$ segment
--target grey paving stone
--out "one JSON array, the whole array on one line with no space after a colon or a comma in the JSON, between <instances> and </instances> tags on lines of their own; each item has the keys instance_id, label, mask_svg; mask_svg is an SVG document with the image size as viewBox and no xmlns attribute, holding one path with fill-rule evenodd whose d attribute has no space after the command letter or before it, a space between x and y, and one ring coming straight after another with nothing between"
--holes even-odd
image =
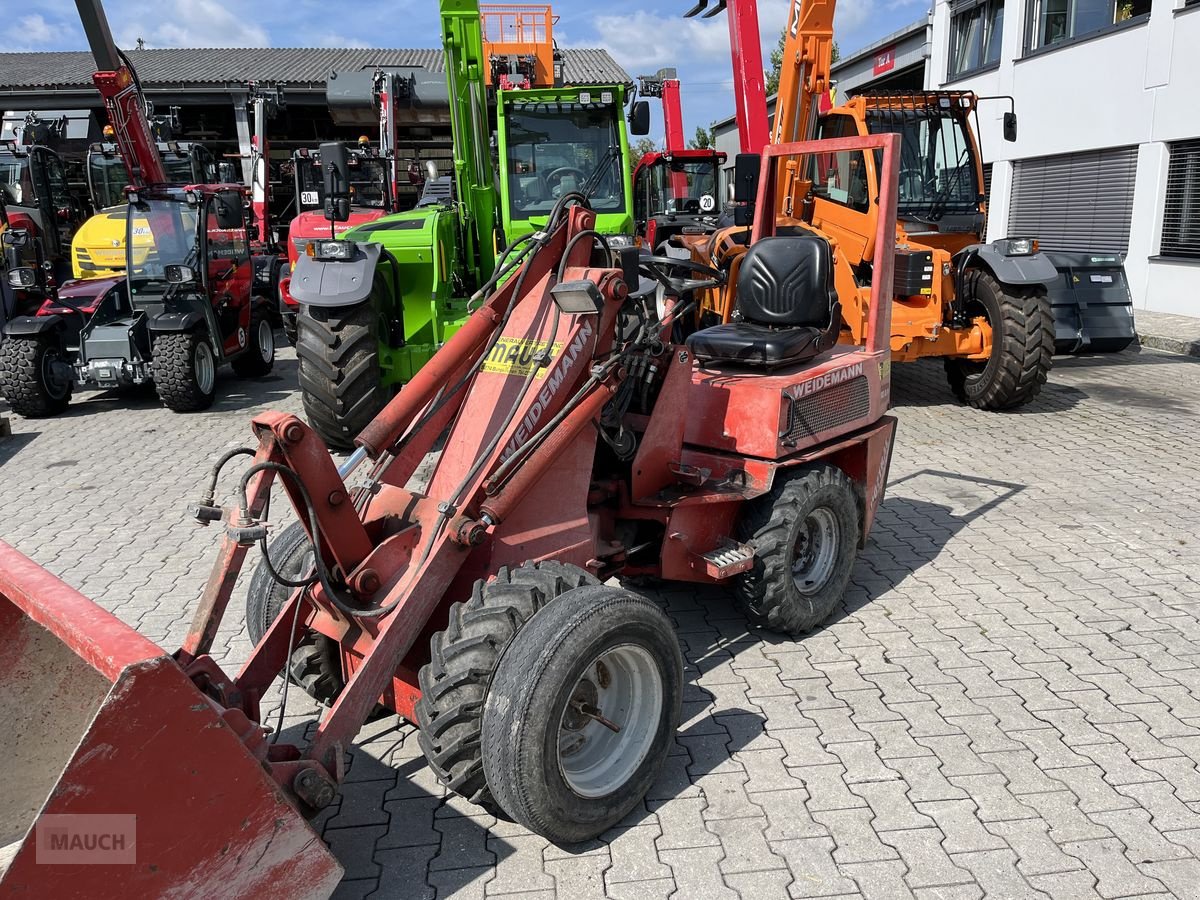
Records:
<instances>
[{"instance_id":1,"label":"grey paving stone","mask_svg":"<svg viewBox=\"0 0 1200 900\"><path fill-rule=\"evenodd\" d=\"M855 882L843 873L833 859L834 841L831 837L816 838L781 841L771 845L773 850L784 858L793 877L789 890L793 898L835 897L841 895L859 895L859 890Z\"/></svg>"},{"instance_id":2,"label":"grey paving stone","mask_svg":"<svg viewBox=\"0 0 1200 900\"><path fill-rule=\"evenodd\" d=\"M922 888L968 884L974 880L969 871L956 867L943 848L944 835L936 827L922 827L908 830L880 832L880 840L896 850L907 870L903 878L910 889L918 890Z\"/></svg>"},{"instance_id":3,"label":"grey paving stone","mask_svg":"<svg viewBox=\"0 0 1200 900\"><path fill-rule=\"evenodd\" d=\"M610 864L607 853L601 853L551 859L544 859L544 870L553 877L555 886L553 894L572 900L603 900L606 896L604 876Z\"/></svg>"},{"instance_id":4,"label":"grey paving stone","mask_svg":"<svg viewBox=\"0 0 1200 900\"><path fill-rule=\"evenodd\" d=\"M869 809L848 809L813 812L813 818L827 828L835 841L834 859L839 865L854 862L874 862L898 858L896 850L881 842L876 831L870 826L874 813Z\"/></svg>"},{"instance_id":5,"label":"grey paving stone","mask_svg":"<svg viewBox=\"0 0 1200 900\"><path fill-rule=\"evenodd\" d=\"M731 874L723 875L725 884L746 900L750 898L766 900L785 900L790 896L789 887L794 879L789 870L783 869Z\"/></svg>"},{"instance_id":6,"label":"grey paving stone","mask_svg":"<svg viewBox=\"0 0 1200 900\"><path fill-rule=\"evenodd\" d=\"M1016 855L1010 848L1001 849L956 853L951 854L954 863L970 871L987 896L1008 897L1036 897L1050 899L1050 895L1031 886L1022 876L1016 866Z\"/></svg>"},{"instance_id":7,"label":"grey paving stone","mask_svg":"<svg viewBox=\"0 0 1200 900\"><path fill-rule=\"evenodd\" d=\"M661 860L671 869L679 896L701 898L705 900L738 900L738 894L722 880L720 866L724 858L723 847L702 847L687 849L663 851L660 855Z\"/></svg>"},{"instance_id":8,"label":"grey paving stone","mask_svg":"<svg viewBox=\"0 0 1200 900\"><path fill-rule=\"evenodd\" d=\"M1084 862L1089 872L1097 877L1096 892L1106 898L1158 892L1163 890L1164 884L1143 874L1126 857L1124 844L1114 838L1091 841L1072 842L1064 845L1064 850Z\"/></svg>"},{"instance_id":9,"label":"grey paving stone","mask_svg":"<svg viewBox=\"0 0 1200 900\"><path fill-rule=\"evenodd\" d=\"M622 882L638 882L672 878L671 870L659 860L655 842L662 832L658 825L614 830L607 835L612 864L605 874L605 883L609 886Z\"/></svg>"}]
</instances>

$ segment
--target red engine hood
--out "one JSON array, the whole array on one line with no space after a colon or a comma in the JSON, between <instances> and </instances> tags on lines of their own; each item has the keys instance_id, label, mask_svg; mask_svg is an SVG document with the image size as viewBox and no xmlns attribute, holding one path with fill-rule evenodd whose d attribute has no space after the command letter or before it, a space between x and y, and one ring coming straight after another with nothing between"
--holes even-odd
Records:
<instances>
[{"instance_id":1,"label":"red engine hood","mask_svg":"<svg viewBox=\"0 0 1200 900\"><path fill-rule=\"evenodd\" d=\"M328 239L330 235L330 223L321 211L310 210L300 214L293 219L289 226L288 259L294 264L299 254L295 243L297 239ZM333 233L336 237L356 226L374 221L386 214L383 209L357 207L351 209L350 216L346 222L334 223Z\"/></svg>"},{"instance_id":2,"label":"red engine hood","mask_svg":"<svg viewBox=\"0 0 1200 900\"><path fill-rule=\"evenodd\" d=\"M60 297L86 313L92 313L102 298L124 281L123 276L68 281L57 293ZM46 316L55 314L69 315L74 312L48 298L39 309L37 315Z\"/></svg>"}]
</instances>

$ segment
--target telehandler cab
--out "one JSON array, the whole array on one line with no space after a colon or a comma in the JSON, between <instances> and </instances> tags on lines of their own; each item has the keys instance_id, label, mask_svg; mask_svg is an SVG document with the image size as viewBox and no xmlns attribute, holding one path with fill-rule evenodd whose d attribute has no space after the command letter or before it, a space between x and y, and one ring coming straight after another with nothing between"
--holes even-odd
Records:
<instances>
[{"instance_id":1,"label":"telehandler cab","mask_svg":"<svg viewBox=\"0 0 1200 900\"><path fill-rule=\"evenodd\" d=\"M883 135L770 147L763 153L755 237L741 262L740 319L672 342L672 324L724 273L689 261L623 252L615 269L582 194L564 195L522 254L497 267L463 326L355 438L356 452L338 469L318 435L293 415L268 411L252 420L256 445L223 453L192 515L224 526L221 547L183 647L171 657L0 543L0 699L6 716L0 746L19 790L0 795L0 818L11 845L0 888L33 896L69 895L77 877L70 867L37 865L37 835L60 814L127 811L136 815L138 842L134 864L110 866L87 886L92 897L328 892L340 870L302 818L333 803L345 774L345 749L379 704L415 723L426 759L446 786L556 842L569 844L597 836L629 814L657 777L679 725L684 676L678 640L668 617L646 598L600 583L613 575L643 575L730 588L755 623L796 635L815 627L837 608L884 493L896 422L888 416L890 291L899 137ZM864 343L834 344L840 320L828 239L776 231L773 212L782 163L810 153L830 158L847 151L882 154L874 291ZM226 674L210 655L246 554L257 544L264 555L250 582L246 611L257 645L237 675ZM330 706L304 747L280 737L288 686L274 728L263 721L261 699L280 672ZM300 519L271 540L265 510L277 477ZM221 472L238 455L252 456L226 509L216 499ZM419 490L412 477L436 446L441 448Z\"/></svg>"}]
</instances>

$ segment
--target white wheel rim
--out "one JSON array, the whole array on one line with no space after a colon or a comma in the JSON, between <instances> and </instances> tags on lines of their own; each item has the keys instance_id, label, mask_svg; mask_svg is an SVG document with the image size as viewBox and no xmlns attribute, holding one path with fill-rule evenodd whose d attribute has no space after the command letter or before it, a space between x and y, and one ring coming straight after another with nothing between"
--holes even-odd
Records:
<instances>
[{"instance_id":1,"label":"white wheel rim","mask_svg":"<svg viewBox=\"0 0 1200 900\"><path fill-rule=\"evenodd\" d=\"M264 319L259 322L257 338L261 357L265 362L273 361L274 351L274 340L273 329L269 321Z\"/></svg>"},{"instance_id":2,"label":"white wheel rim","mask_svg":"<svg viewBox=\"0 0 1200 900\"><path fill-rule=\"evenodd\" d=\"M804 595L811 595L821 590L829 580L836 564L840 534L839 524L832 511L824 507L818 507L809 512L801 526L794 548L795 555L792 567L793 581L798 591Z\"/></svg>"},{"instance_id":3,"label":"white wheel rim","mask_svg":"<svg viewBox=\"0 0 1200 900\"><path fill-rule=\"evenodd\" d=\"M215 363L211 349L206 341L201 340L197 345L194 357L194 371L196 383L201 393L206 394L213 392L215 382Z\"/></svg>"},{"instance_id":4,"label":"white wheel rim","mask_svg":"<svg viewBox=\"0 0 1200 900\"><path fill-rule=\"evenodd\" d=\"M603 797L615 792L628 782L648 755L656 735L663 707L663 682L657 664L645 648L631 643L605 650L590 663L572 689L567 705L560 718L557 747L561 774L572 791L585 798ZM600 717L620 729L615 732L601 722Z\"/></svg>"}]
</instances>

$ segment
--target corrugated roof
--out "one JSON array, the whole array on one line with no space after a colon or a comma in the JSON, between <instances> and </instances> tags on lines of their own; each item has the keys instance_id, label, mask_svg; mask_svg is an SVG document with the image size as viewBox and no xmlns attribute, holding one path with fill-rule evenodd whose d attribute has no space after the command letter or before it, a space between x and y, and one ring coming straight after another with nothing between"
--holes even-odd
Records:
<instances>
[{"instance_id":1,"label":"corrugated roof","mask_svg":"<svg viewBox=\"0 0 1200 900\"><path fill-rule=\"evenodd\" d=\"M443 52L432 49L238 48L171 48L129 51L129 57L144 87L155 88L176 85L229 85L255 81L271 82L280 85L323 84L330 72L370 69L380 66L423 66L432 71L444 71ZM89 88L95 65L90 53L82 51L56 51L52 52L0 53L0 89ZM568 49L563 50L564 80L574 83L629 83L631 78L604 49Z\"/></svg>"}]
</instances>

